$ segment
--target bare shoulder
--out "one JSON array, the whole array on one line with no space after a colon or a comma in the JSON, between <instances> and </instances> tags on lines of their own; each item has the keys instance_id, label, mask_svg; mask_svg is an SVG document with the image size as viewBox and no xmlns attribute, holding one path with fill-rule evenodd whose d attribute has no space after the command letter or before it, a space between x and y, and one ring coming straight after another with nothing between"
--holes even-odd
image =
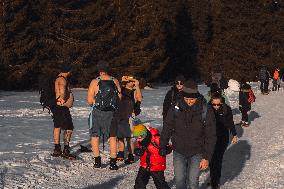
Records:
<instances>
[{"instance_id":1,"label":"bare shoulder","mask_svg":"<svg viewBox=\"0 0 284 189\"><path fill-rule=\"evenodd\" d=\"M89 87L92 88L99 86L98 85L98 80L97 79L93 79L91 82Z\"/></svg>"}]
</instances>

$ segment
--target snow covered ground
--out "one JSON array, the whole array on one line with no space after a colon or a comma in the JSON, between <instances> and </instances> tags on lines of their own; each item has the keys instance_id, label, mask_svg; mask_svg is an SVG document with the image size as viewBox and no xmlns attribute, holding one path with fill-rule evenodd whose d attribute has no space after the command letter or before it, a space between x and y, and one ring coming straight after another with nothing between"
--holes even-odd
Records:
<instances>
[{"instance_id":1,"label":"snow covered ground","mask_svg":"<svg viewBox=\"0 0 284 189\"><path fill-rule=\"evenodd\" d=\"M38 102L38 92L0 92L0 188L9 188L66 189L109 189L113 188L122 189L128 189L133 188L135 178L139 166L138 162L132 165L126 166L122 163L119 163L120 170L116 171L110 171L107 166L107 157L103 155L104 169L93 169L93 162L91 153L79 153L80 160L70 161L51 157L49 153L53 150L52 135L53 124L49 114L43 112ZM284 118L283 114L284 106L284 92L273 92L267 96L258 95L257 85L253 84L254 89L257 93L257 100L250 113L251 127L243 129L237 125L237 130L241 141L235 145L230 145L225 155L223 167L222 188L227 189L284 189L284 183ZM75 129L71 146L89 138L87 120L89 109L86 104L86 90L82 89L74 90L76 100L72 112ZM161 128L161 119L162 103L168 87L161 87L154 90L143 90L144 97L141 120L155 120L150 123L153 127ZM230 93L229 97L234 115L235 123L239 123L240 117L238 109L238 93ZM168 155L168 167L166 171L166 178L172 188L174 189L172 159L172 155ZM201 176L201 188L205 188L210 173L204 172ZM199 90L206 94L208 88L202 85ZM155 188L151 180L147 188ZM74 152L78 152L76 147Z\"/></svg>"}]
</instances>

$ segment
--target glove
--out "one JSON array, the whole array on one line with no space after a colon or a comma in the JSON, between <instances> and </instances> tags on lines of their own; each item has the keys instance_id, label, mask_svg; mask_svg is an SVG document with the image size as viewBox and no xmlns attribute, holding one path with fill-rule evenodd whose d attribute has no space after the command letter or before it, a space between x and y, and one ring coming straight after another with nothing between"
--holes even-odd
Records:
<instances>
[{"instance_id":1,"label":"glove","mask_svg":"<svg viewBox=\"0 0 284 189\"><path fill-rule=\"evenodd\" d=\"M135 116L139 115L141 112L141 107L140 109L141 102L139 101L137 101L134 106L134 112Z\"/></svg>"},{"instance_id":2,"label":"glove","mask_svg":"<svg viewBox=\"0 0 284 189\"><path fill-rule=\"evenodd\" d=\"M145 150L142 148L137 148L134 150L134 154L137 156L143 156Z\"/></svg>"},{"instance_id":3,"label":"glove","mask_svg":"<svg viewBox=\"0 0 284 189\"><path fill-rule=\"evenodd\" d=\"M159 155L164 156L168 155L167 154L167 149L160 149L159 151Z\"/></svg>"},{"instance_id":4,"label":"glove","mask_svg":"<svg viewBox=\"0 0 284 189\"><path fill-rule=\"evenodd\" d=\"M172 147L169 145L167 145L166 150L166 155L170 154L172 151Z\"/></svg>"}]
</instances>

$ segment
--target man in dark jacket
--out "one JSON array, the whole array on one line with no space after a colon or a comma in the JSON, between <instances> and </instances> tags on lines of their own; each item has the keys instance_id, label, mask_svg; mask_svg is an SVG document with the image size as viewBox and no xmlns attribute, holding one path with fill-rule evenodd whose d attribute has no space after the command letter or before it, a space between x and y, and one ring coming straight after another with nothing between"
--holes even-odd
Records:
<instances>
[{"instance_id":1,"label":"man in dark jacket","mask_svg":"<svg viewBox=\"0 0 284 189\"><path fill-rule=\"evenodd\" d=\"M177 189L183 189L188 188L195 189L199 188L199 182L200 170L204 170L208 168L209 162L213 153L216 140L216 126L214 112L208 105L204 103L202 96L198 93L197 84L192 80L185 82L182 94L183 94L183 99L179 105L170 108L164 123L160 141L161 146L160 155L166 155L166 147L170 139L172 140L174 154L173 155L175 180Z\"/></svg>"},{"instance_id":2,"label":"man in dark jacket","mask_svg":"<svg viewBox=\"0 0 284 189\"><path fill-rule=\"evenodd\" d=\"M262 66L259 71L259 79L261 83L260 87L262 95L263 94L268 94L269 80L270 75L268 69L267 71L267 67L263 66Z\"/></svg>"},{"instance_id":3,"label":"man in dark jacket","mask_svg":"<svg viewBox=\"0 0 284 189\"><path fill-rule=\"evenodd\" d=\"M168 111L172 105L178 102L181 98L181 93L185 79L183 75L178 75L175 80L175 84L174 85L167 93L164 100L163 105L163 111L162 116L163 114L163 121L164 121L167 115Z\"/></svg>"}]
</instances>

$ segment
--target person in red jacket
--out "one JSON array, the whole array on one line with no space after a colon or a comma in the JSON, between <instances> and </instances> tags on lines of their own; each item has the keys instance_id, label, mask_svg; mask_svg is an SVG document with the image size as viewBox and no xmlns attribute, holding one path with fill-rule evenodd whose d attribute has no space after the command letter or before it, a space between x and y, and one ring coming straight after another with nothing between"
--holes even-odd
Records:
<instances>
[{"instance_id":1,"label":"person in red jacket","mask_svg":"<svg viewBox=\"0 0 284 189\"><path fill-rule=\"evenodd\" d=\"M140 168L136 177L134 189L145 189L151 176L157 189L170 189L170 188L165 180L164 171L166 168L166 157L159 154L160 148L160 137L159 133L157 129L150 127L148 130L143 124L139 124L133 127L133 135L136 140L136 148L134 152L136 156L140 156ZM167 147L167 154L171 153L171 147L169 144Z\"/></svg>"}]
</instances>

